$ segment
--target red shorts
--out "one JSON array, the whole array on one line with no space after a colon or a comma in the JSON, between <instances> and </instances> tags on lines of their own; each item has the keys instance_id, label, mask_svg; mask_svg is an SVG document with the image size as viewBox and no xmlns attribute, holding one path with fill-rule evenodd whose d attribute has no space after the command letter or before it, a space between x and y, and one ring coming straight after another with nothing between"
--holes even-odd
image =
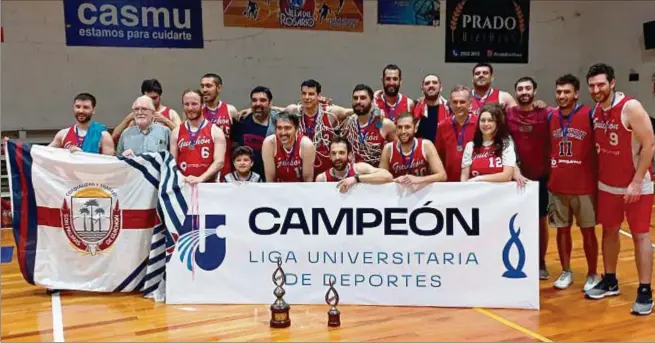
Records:
<instances>
[{"instance_id":1,"label":"red shorts","mask_svg":"<svg viewBox=\"0 0 655 343\"><path fill-rule=\"evenodd\" d=\"M629 204L625 204L624 195L614 194L599 190L598 193L597 216L597 222L605 227L613 228L621 225L625 216L632 233L648 233L650 229L652 210L654 199L654 194L649 194L641 195L638 201Z\"/></svg>"}]
</instances>

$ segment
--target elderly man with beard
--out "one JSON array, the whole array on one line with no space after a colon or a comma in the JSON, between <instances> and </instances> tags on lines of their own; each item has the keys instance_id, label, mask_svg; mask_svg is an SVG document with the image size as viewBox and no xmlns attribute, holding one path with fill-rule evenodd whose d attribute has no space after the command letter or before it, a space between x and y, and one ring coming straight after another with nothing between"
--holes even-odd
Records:
<instances>
[{"instance_id":1,"label":"elderly man with beard","mask_svg":"<svg viewBox=\"0 0 655 343\"><path fill-rule=\"evenodd\" d=\"M415 137L427 139L434 143L436 142L438 124L450 116L450 111L447 104L447 101L441 94L443 87L440 77L435 74L429 74L424 77L421 87L424 96L417 100L413 113L414 117L419 121Z\"/></svg>"},{"instance_id":2,"label":"elderly man with beard","mask_svg":"<svg viewBox=\"0 0 655 343\"><path fill-rule=\"evenodd\" d=\"M387 170L374 167L364 162L352 163L352 151L350 143L342 137L338 136L334 136L331 141L330 148L330 155L332 167L328 170L320 174L316 178L315 182L338 182L337 187L342 193L347 192L355 183L378 184L388 183L392 181L392 176Z\"/></svg>"},{"instance_id":3,"label":"elderly man with beard","mask_svg":"<svg viewBox=\"0 0 655 343\"><path fill-rule=\"evenodd\" d=\"M153 125L156 111L152 98L145 95L136 99L132 106L132 112L134 116L135 125L129 127L123 131L119 139L117 149L117 156L132 157L139 154L150 152L158 152L168 150L171 130L167 127L162 125Z\"/></svg>"},{"instance_id":4,"label":"elderly man with beard","mask_svg":"<svg viewBox=\"0 0 655 343\"><path fill-rule=\"evenodd\" d=\"M383 148L386 143L394 140L396 131L394 122L387 118L373 111L373 90L367 85L359 84L354 87L352 95L352 107L354 114L344 121L342 125L342 134L349 142L353 148L355 162L365 162L375 167L379 165L381 155Z\"/></svg>"},{"instance_id":5,"label":"elderly man with beard","mask_svg":"<svg viewBox=\"0 0 655 343\"><path fill-rule=\"evenodd\" d=\"M382 77L382 82L383 90L374 92L375 102L380 110L382 110L385 117L391 120L395 123L399 114L406 112L412 112L414 108L414 104L413 100L401 93L399 91L402 84L402 71L396 64L390 64L384 67Z\"/></svg>"},{"instance_id":6,"label":"elderly man with beard","mask_svg":"<svg viewBox=\"0 0 655 343\"><path fill-rule=\"evenodd\" d=\"M72 152L77 152L81 151L89 153L100 153L106 155L114 155L115 151L114 146L114 142L105 125L99 123L91 120L94 113L95 113L96 99L92 94L86 93L80 93L74 98L73 111L76 120L76 124L68 128L60 130L55 136L53 141L47 146L68 149Z\"/></svg>"}]
</instances>

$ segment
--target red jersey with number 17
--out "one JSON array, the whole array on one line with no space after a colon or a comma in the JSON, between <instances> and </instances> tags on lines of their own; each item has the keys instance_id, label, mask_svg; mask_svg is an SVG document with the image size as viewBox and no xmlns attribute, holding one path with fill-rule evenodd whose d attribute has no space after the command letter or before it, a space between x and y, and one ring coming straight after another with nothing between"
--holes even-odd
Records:
<instances>
[{"instance_id":1,"label":"red jersey with number 17","mask_svg":"<svg viewBox=\"0 0 655 343\"><path fill-rule=\"evenodd\" d=\"M177 145L178 149L177 156L177 163L178 167L185 176L200 176L208 169L213 162L214 152L214 143L211 131L213 124L209 122L205 122L200 129L192 132L188 122L184 122L179 129ZM216 178L210 177L206 182L214 182Z\"/></svg>"},{"instance_id":2,"label":"red jersey with number 17","mask_svg":"<svg viewBox=\"0 0 655 343\"><path fill-rule=\"evenodd\" d=\"M550 154L551 162L548 189L554 193L568 195L593 195L597 187L596 172L596 156L593 133L591 108L583 105L576 105L568 116L563 116L558 108L549 115L550 143Z\"/></svg>"},{"instance_id":3,"label":"red jersey with number 17","mask_svg":"<svg viewBox=\"0 0 655 343\"><path fill-rule=\"evenodd\" d=\"M232 122L227 103L220 101L216 109L211 109L205 105L203 105L202 110L203 116L209 121L220 128L223 132L225 137L226 143L225 156L224 160L225 162L223 167L220 172L221 179L232 171L231 154L231 132Z\"/></svg>"},{"instance_id":4,"label":"red jersey with number 17","mask_svg":"<svg viewBox=\"0 0 655 343\"><path fill-rule=\"evenodd\" d=\"M298 134L290 151L287 151L276 137L276 151L274 157L276 171L275 176L275 182L303 182L304 180L302 166L303 166L300 149L302 134Z\"/></svg>"},{"instance_id":5,"label":"red jersey with number 17","mask_svg":"<svg viewBox=\"0 0 655 343\"><path fill-rule=\"evenodd\" d=\"M395 178L406 175L423 176L428 175L429 165L424 153L423 144L423 139L419 138L414 139L413 147L409 154L403 153L400 141L396 140L393 145L389 163L389 170L393 177Z\"/></svg>"}]
</instances>

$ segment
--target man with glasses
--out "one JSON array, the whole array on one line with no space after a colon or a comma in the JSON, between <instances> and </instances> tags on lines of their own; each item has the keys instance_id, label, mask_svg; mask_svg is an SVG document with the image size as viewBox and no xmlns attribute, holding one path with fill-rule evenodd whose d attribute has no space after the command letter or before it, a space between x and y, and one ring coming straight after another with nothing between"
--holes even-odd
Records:
<instances>
[{"instance_id":1,"label":"man with glasses","mask_svg":"<svg viewBox=\"0 0 655 343\"><path fill-rule=\"evenodd\" d=\"M155 107L152 99L145 95L137 98L132 105L132 112L134 116L135 125L129 127L121 133L116 152L117 156L132 157L139 154L150 152L158 152L167 150L169 147L170 129L162 125L153 125L155 114Z\"/></svg>"}]
</instances>

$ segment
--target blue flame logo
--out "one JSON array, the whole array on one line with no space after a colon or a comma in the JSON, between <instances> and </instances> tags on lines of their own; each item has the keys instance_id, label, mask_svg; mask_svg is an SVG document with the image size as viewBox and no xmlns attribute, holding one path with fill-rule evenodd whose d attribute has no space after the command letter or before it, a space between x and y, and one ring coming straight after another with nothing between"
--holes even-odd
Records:
<instances>
[{"instance_id":1,"label":"blue flame logo","mask_svg":"<svg viewBox=\"0 0 655 343\"><path fill-rule=\"evenodd\" d=\"M177 244L180 260L186 267L189 271L193 271L196 266L201 269L207 271L211 271L217 269L224 261L226 254L226 239L218 237L216 234L220 226L224 226L226 222L224 215L205 215L205 232L204 237L200 237L200 230L190 230L179 237ZM205 239L205 251L201 252L199 248L201 239ZM184 226L188 226L190 229L192 216L187 216Z\"/></svg>"},{"instance_id":2,"label":"blue flame logo","mask_svg":"<svg viewBox=\"0 0 655 343\"><path fill-rule=\"evenodd\" d=\"M503 261L506 271L502 275L503 277L511 279L518 279L525 278L528 276L523 272L526 256L524 247L519 237L521 229L515 230L514 227L514 221L518 214L518 212L512 216L509 224L510 238L504 247L502 255ZM516 246L518 253L518 265L515 269L510 262L510 251L512 246Z\"/></svg>"}]
</instances>

